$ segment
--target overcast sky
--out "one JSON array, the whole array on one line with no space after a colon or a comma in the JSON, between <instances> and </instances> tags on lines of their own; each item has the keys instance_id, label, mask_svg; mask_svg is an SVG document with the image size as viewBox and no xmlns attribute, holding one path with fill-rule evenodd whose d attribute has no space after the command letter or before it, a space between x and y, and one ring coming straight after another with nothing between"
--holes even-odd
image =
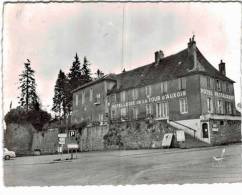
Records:
<instances>
[{"instance_id":1,"label":"overcast sky","mask_svg":"<svg viewBox=\"0 0 242 195\"><path fill-rule=\"evenodd\" d=\"M105 73L119 73L123 68L122 63L122 44L124 46L124 69L129 70L154 61L154 51L162 49L166 56L176 53L187 47L188 40L194 32L198 48L213 65L217 68L221 58L226 64L227 76L236 81L235 88L236 103L240 100L240 31L241 9L239 3L120 3L34 3L19 4L6 4L4 12L4 40L3 45L4 51L3 55L4 77L4 113L8 112L10 102L13 101L13 107L17 106L19 92L18 87L18 76L22 71L27 58L31 60L32 67L36 72L37 91L44 108L50 110L54 93L54 86L59 70L68 71L77 52L82 62L84 55L90 60L92 73L99 68ZM125 4L124 25L124 43L122 43L123 8Z\"/></svg>"}]
</instances>

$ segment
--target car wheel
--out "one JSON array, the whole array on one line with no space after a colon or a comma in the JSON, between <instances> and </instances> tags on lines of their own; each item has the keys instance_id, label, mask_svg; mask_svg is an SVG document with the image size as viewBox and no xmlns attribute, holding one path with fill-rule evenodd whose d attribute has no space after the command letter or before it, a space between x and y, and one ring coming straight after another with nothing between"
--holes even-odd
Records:
<instances>
[{"instance_id":1,"label":"car wheel","mask_svg":"<svg viewBox=\"0 0 242 195\"><path fill-rule=\"evenodd\" d=\"M8 156L7 154L5 157L5 160L9 160L10 158L9 154Z\"/></svg>"}]
</instances>

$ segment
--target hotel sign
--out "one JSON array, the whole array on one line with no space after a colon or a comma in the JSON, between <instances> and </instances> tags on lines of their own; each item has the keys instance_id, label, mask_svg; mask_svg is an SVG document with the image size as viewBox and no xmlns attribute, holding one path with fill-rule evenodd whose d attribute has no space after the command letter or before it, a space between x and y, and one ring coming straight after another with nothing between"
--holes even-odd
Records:
<instances>
[{"instance_id":1,"label":"hotel sign","mask_svg":"<svg viewBox=\"0 0 242 195\"><path fill-rule=\"evenodd\" d=\"M115 108L119 108L133 106L137 105L150 103L155 102L162 101L175 98L179 97L183 97L186 96L186 91L180 91L178 92L167 94L160 96L150 97L145 99L130 101L122 103L117 104L113 104L112 107Z\"/></svg>"},{"instance_id":2,"label":"hotel sign","mask_svg":"<svg viewBox=\"0 0 242 195\"><path fill-rule=\"evenodd\" d=\"M204 89L201 88L201 93L206 95L213 96L214 95L216 97L224 98L232 100L234 99L234 96L218 92L215 91L214 93L212 90Z\"/></svg>"}]
</instances>

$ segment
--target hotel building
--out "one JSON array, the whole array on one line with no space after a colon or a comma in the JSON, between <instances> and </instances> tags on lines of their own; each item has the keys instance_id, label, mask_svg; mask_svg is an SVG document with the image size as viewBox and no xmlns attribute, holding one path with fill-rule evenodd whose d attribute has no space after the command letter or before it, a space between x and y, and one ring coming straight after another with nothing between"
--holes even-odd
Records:
<instances>
[{"instance_id":1,"label":"hotel building","mask_svg":"<svg viewBox=\"0 0 242 195\"><path fill-rule=\"evenodd\" d=\"M240 118L239 114L235 107L234 89L233 84L235 82L226 76L226 67L222 59L218 66L218 70L211 65L197 47L193 37L188 43L187 48L173 55L165 57L162 51L155 52L154 62L137 68L132 70L123 72L119 74L111 74L86 84L78 88L73 91L73 104L72 123L79 123L83 121L93 122L102 125L115 124L143 120L151 118L157 121L164 121L175 128L184 130L187 133L193 135L198 139L209 144L218 144L241 141Z\"/></svg>"}]
</instances>

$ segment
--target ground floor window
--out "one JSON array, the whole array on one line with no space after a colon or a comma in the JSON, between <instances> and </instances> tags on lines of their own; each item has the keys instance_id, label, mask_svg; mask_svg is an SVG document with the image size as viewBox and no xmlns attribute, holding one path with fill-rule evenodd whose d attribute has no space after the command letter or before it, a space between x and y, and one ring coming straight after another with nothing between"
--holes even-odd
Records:
<instances>
[{"instance_id":1,"label":"ground floor window","mask_svg":"<svg viewBox=\"0 0 242 195\"><path fill-rule=\"evenodd\" d=\"M121 108L121 117L126 117L127 116L127 112L126 108Z\"/></svg>"},{"instance_id":2,"label":"ground floor window","mask_svg":"<svg viewBox=\"0 0 242 195\"><path fill-rule=\"evenodd\" d=\"M113 107L111 110L111 119L114 119L116 114L116 111Z\"/></svg>"},{"instance_id":3,"label":"ground floor window","mask_svg":"<svg viewBox=\"0 0 242 195\"><path fill-rule=\"evenodd\" d=\"M160 102L156 104L156 117L159 118L164 118L168 116L168 102Z\"/></svg>"},{"instance_id":4,"label":"ground floor window","mask_svg":"<svg viewBox=\"0 0 242 195\"><path fill-rule=\"evenodd\" d=\"M180 100L179 98L180 109L180 113L183 114L188 112L187 98L181 98Z\"/></svg>"},{"instance_id":5,"label":"ground floor window","mask_svg":"<svg viewBox=\"0 0 242 195\"><path fill-rule=\"evenodd\" d=\"M104 121L103 120L103 114L100 114L98 115L99 121L100 122Z\"/></svg>"},{"instance_id":6,"label":"ground floor window","mask_svg":"<svg viewBox=\"0 0 242 195\"><path fill-rule=\"evenodd\" d=\"M132 110L133 114L133 118L136 119L138 118L138 108L136 107L135 106Z\"/></svg>"},{"instance_id":7,"label":"ground floor window","mask_svg":"<svg viewBox=\"0 0 242 195\"><path fill-rule=\"evenodd\" d=\"M152 104L146 104L146 116L148 116L152 115Z\"/></svg>"}]
</instances>

